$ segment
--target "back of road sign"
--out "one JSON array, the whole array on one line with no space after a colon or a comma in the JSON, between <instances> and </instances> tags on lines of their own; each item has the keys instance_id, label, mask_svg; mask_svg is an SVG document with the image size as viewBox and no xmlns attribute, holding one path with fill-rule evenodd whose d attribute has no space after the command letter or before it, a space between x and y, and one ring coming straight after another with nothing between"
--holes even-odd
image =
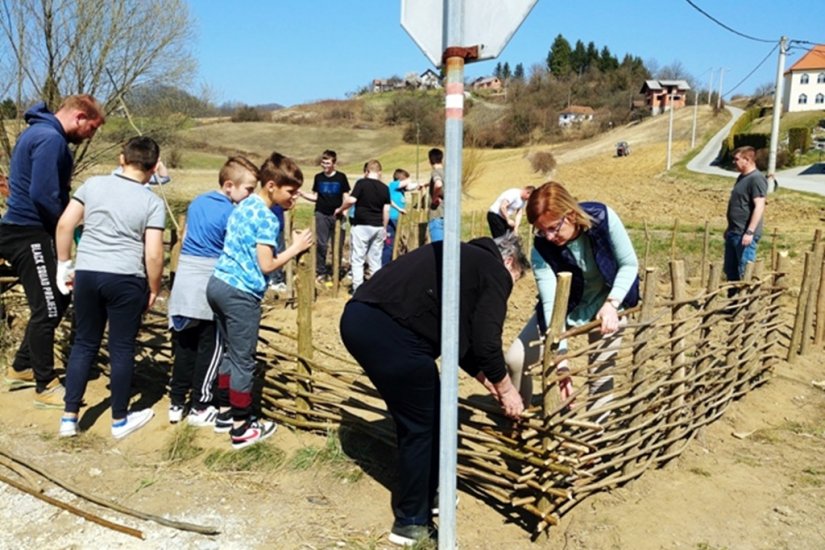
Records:
<instances>
[{"instance_id":1,"label":"back of road sign","mask_svg":"<svg viewBox=\"0 0 825 550\"><path fill-rule=\"evenodd\" d=\"M479 60L495 58L499 55L538 0L401 0L401 25L435 66L440 68L444 50L448 47L479 47ZM445 44L445 28L444 21L445 5L449 1L460 1L464 2L463 44Z\"/></svg>"}]
</instances>

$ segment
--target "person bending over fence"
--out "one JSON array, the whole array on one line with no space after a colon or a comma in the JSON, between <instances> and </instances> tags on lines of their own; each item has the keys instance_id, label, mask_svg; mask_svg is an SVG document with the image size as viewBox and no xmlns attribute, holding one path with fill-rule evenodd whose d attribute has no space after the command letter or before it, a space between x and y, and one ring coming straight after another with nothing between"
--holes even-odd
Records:
<instances>
[{"instance_id":1,"label":"person bending over fence","mask_svg":"<svg viewBox=\"0 0 825 550\"><path fill-rule=\"evenodd\" d=\"M395 520L390 533L390 542L403 545L413 544L417 538L434 538L431 516L437 506L440 379L435 361L441 349L442 242L436 242L419 248L392 261L361 286L345 307L340 323L342 341L362 367L386 403L396 425L399 458L398 471L399 487L394 490L393 509ZM515 282L529 266L513 234L494 241L487 237L460 244L460 310L458 314L459 340L459 365L480 381L499 402L508 418L518 418L523 410L523 404L506 371L502 350L501 337L509 296Z\"/></svg>"},{"instance_id":2,"label":"person bending over fence","mask_svg":"<svg viewBox=\"0 0 825 550\"><path fill-rule=\"evenodd\" d=\"M627 323L618 319L618 312L623 308L636 306L639 296L638 260L627 232L618 215L606 205L596 202L577 202L561 184L550 181L531 194L526 206L527 221L534 227L534 245L531 260L539 292L539 302L535 312L506 353L506 361L513 380L528 406L532 397L532 380L526 369L543 358L543 346L535 344L543 339L554 308L557 274L568 271L573 274L570 295L566 310L567 327L583 325L595 319L601 321L600 335L590 332L591 343L601 338L601 343L590 357L597 364L591 371L590 395L596 398L589 407L594 410L604 407L612 398L613 378L609 373L615 362L615 356L621 341L621 327ZM568 376L559 383L563 400L572 394L572 384ZM563 360L557 368L560 375L569 369ZM604 420L605 415L600 415L598 421Z\"/></svg>"}]
</instances>

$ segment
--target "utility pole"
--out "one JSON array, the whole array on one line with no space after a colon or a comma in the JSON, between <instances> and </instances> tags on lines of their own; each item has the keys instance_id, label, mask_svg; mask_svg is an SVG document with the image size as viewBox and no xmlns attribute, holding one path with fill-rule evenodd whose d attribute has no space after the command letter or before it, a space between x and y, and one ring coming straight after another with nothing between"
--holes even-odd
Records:
<instances>
[{"instance_id":1,"label":"utility pole","mask_svg":"<svg viewBox=\"0 0 825 550\"><path fill-rule=\"evenodd\" d=\"M712 98L713 84L713 80L714 68L711 67L710 72L710 74L708 86L708 98L707 105L710 106L711 104Z\"/></svg>"},{"instance_id":2,"label":"utility pole","mask_svg":"<svg viewBox=\"0 0 825 550\"><path fill-rule=\"evenodd\" d=\"M698 90L695 90L693 118L692 125L691 150L695 147L696 137L697 118L698 108Z\"/></svg>"},{"instance_id":3,"label":"utility pole","mask_svg":"<svg viewBox=\"0 0 825 550\"><path fill-rule=\"evenodd\" d=\"M721 109L722 93L722 89L724 72L725 68L720 68L719 86L719 90L717 98L717 102L716 106L717 110Z\"/></svg>"},{"instance_id":4,"label":"utility pole","mask_svg":"<svg viewBox=\"0 0 825 550\"><path fill-rule=\"evenodd\" d=\"M784 70L785 58L787 50L788 40L786 36L781 36L779 44L779 51L776 80L775 84L773 113L772 120L769 156L768 177L773 184L768 186L769 193L776 189L776 180L775 175L779 136L780 120L782 112L782 102L784 78Z\"/></svg>"},{"instance_id":5,"label":"utility pole","mask_svg":"<svg viewBox=\"0 0 825 550\"><path fill-rule=\"evenodd\" d=\"M667 95L670 110L669 117L668 135L667 148L666 170L669 171L672 165L671 158L672 139L673 129L674 112L673 99L673 92Z\"/></svg>"}]
</instances>

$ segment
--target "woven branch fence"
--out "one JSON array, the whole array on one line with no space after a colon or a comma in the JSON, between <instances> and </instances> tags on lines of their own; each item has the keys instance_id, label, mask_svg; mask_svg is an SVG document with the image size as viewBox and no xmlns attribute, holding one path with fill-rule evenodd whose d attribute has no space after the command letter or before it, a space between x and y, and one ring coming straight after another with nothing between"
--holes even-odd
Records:
<instances>
[{"instance_id":1,"label":"woven branch fence","mask_svg":"<svg viewBox=\"0 0 825 550\"><path fill-rule=\"evenodd\" d=\"M761 261L749 265L743 282L721 283L719 264L711 264L707 276L687 280L682 260L671 261L668 274L660 274L653 268L645 269L642 305L623 313L623 327L616 336L602 339L597 322L564 331L564 310L569 290L569 274L560 274L554 311L545 340L542 361L529 369L536 386L533 404L516 425L502 416L498 404L472 381L463 386L459 400L458 473L463 489L486 501L511 521L516 521L536 536L558 522L560 517L594 492L616 487L679 455L702 427L718 419L733 401L767 380L774 364L821 346L825 329L825 247L816 234L812 251L805 254L805 269L795 312L779 304L787 289L782 255L771 252L772 265L766 270ZM356 430L392 445L396 437L383 402L361 368L351 360L312 346L312 302L316 294L311 253L296 263L297 334L262 326L257 357L264 367L262 395L264 415L296 429L326 432L343 427ZM146 320L138 364L172 362L165 315L153 311ZM26 306L20 293L6 293L3 298L6 311ZM69 341L65 322L63 344L58 353L66 357ZM103 368L108 363L105 348L101 350Z\"/></svg>"}]
</instances>

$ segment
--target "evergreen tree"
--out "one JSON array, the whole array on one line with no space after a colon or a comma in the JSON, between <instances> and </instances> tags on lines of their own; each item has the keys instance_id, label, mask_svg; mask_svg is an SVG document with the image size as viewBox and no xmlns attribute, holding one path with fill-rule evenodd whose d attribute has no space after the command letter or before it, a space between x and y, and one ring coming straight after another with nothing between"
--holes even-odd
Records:
<instances>
[{"instance_id":1,"label":"evergreen tree","mask_svg":"<svg viewBox=\"0 0 825 550\"><path fill-rule=\"evenodd\" d=\"M502 67L501 62L498 62L495 67L494 71L493 72L493 76L497 78L502 79Z\"/></svg>"},{"instance_id":2,"label":"evergreen tree","mask_svg":"<svg viewBox=\"0 0 825 550\"><path fill-rule=\"evenodd\" d=\"M525 73L524 68L522 63L518 63L514 69L513 76L514 80L522 81L523 82L525 78Z\"/></svg>"},{"instance_id":3,"label":"evergreen tree","mask_svg":"<svg viewBox=\"0 0 825 550\"><path fill-rule=\"evenodd\" d=\"M508 62L505 62L502 69L502 74L500 78L503 80L508 80L511 76L511 70Z\"/></svg>"},{"instance_id":4,"label":"evergreen tree","mask_svg":"<svg viewBox=\"0 0 825 550\"><path fill-rule=\"evenodd\" d=\"M618 68L618 61L615 56L612 55L608 47L605 45L601 51L601 52L598 64L600 70L605 73L610 72Z\"/></svg>"},{"instance_id":5,"label":"evergreen tree","mask_svg":"<svg viewBox=\"0 0 825 550\"><path fill-rule=\"evenodd\" d=\"M599 60L599 53L594 41L589 41L586 52L586 65L588 68L593 67L597 67Z\"/></svg>"},{"instance_id":6,"label":"evergreen tree","mask_svg":"<svg viewBox=\"0 0 825 550\"><path fill-rule=\"evenodd\" d=\"M547 61L547 67L554 76L561 78L565 77L571 72L571 65L570 60L571 48L569 43L560 33L555 39L548 54Z\"/></svg>"},{"instance_id":7,"label":"evergreen tree","mask_svg":"<svg viewBox=\"0 0 825 550\"><path fill-rule=\"evenodd\" d=\"M587 52L584 44L581 40L577 40L574 49L571 54L570 58L571 64L571 69L579 75L583 74L588 69L588 63Z\"/></svg>"}]
</instances>

